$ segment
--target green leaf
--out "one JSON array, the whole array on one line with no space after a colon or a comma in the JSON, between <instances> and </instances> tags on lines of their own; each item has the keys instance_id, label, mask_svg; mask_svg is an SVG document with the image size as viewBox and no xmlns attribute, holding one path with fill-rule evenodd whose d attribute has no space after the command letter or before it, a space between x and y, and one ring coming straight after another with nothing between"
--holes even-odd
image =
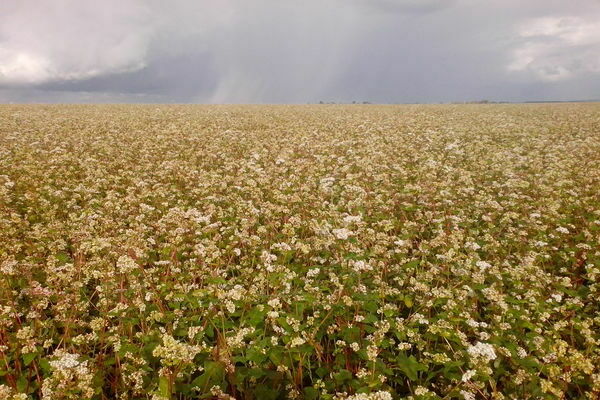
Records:
<instances>
[{"instance_id":1,"label":"green leaf","mask_svg":"<svg viewBox=\"0 0 600 400\"><path fill-rule=\"evenodd\" d=\"M65 264L71 261L71 256L70 258L69 254L62 252L56 254L56 257L60 264Z\"/></svg>"},{"instance_id":2,"label":"green leaf","mask_svg":"<svg viewBox=\"0 0 600 400\"><path fill-rule=\"evenodd\" d=\"M315 372L320 378L324 378L329 372L329 370L325 368L321 367L318 367Z\"/></svg>"},{"instance_id":3,"label":"green leaf","mask_svg":"<svg viewBox=\"0 0 600 400\"><path fill-rule=\"evenodd\" d=\"M256 399L267 400L276 400L278 396L279 392L275 389L271 387L264 384L258 384L255 389L254 392Z\"/></svg>"},{"instance_id":4,"label":"green leaf","mask_svg":"<svg viewBox=\"0 0 600 400\"><path fill-rule=\"evenodd\" d=\"M192 387L198 386L202 390L210 389L214 385L218 385L222 383L224 379L225 375L225 369L223 365L219 362L211 361L207 360L204 365L204 370L203 374L196 378L192 382Z\"/></svg>"},{"instance_id":5,"label":"green leaf","mask_svg":"<svg viewBox=\"0 0 600 400\"><path fill-rule=\"evenodd\" d=\"M527 368L535 368L539 367L539 363L538 362L535 358L530 356L531 357L526 357L518 360L517 362L521 365Z\"/></svg>"},{"instance_id":6,"label":"green leaf","mask_svg":"<svg viewBox=\"0 0 600 400\"><path fill-rule=\"evenodd\" d=\"M247 373L249 377L257 378L257 379L262 377L266 375L266 371L260 368L250 368Z\"/></svg>"},{"instance_id":7,"label":"green leaf","mask_svg":"<svg viewBox=\"0 0 600 400\"><path fill-rule=\"evenodd\" d=\"M162 375L159 379L159 393L160 395L169 399L171 398L171 393L169 381L167 377L163 376Z\"/></svg>"},{"instance_id":8,"label":"green leaf","mask_svg":"<svg viewBox=\"0 0 600 400\"><path fill-rule=\"evenodd\" d=\"M23 361L25 366L27 366L37 357L37 353L33 352L35 353L30 353L24 354L22 355Z\"/></svg>"},{"instance_id":9,"label":"green leaf","mask_svg":"<svg viewBox=\"0 0 600 400\"><path fill-rule=\"evenodd\" d=\"M277 348L273 348L273 349L269 351L269 359L276 365L281 365L283 361L283 354L281 349Z\"/></svg>"},{"instance_id":10,"label":"green leaf","mask_svg":"<svg viewBox=\"0 0 600 400\"><path fill-rule=\"evenodd\" d=\"M254 307L246 316L246 320L251 326L256 327L262 324L263 324L264 319L266 314L266 311L261 311L255 308Z\"/></svg>"},{"instance_id":11,"label":"green leaf","mask_svg":"<svg viewBox=\"0 0 600 400\"><path fill-rule=\"evenodd\" d=\"M442 371L445 378L450 379L460 379L462 375L462 371L460 370L460 366L461 366L465 363L461 361L452 361L445 364Z\"/></svg>"},{"instance_id":12,"label":"green leaf","mask_svg":"<svg viewBox=\"0 0 600 400\"><path fill-rule=\"evenodd\" d=\"M379 307L378 306L376 302L372 301L368 301L363 304L363 307L368 311L372 313L375 313Z\"/></svg>"},{"instance_id":13,"label":"green leaf","mask_svg":"<svg viewBox=\"0 0 600 400\"><path fill-rule=\"evenodd\" d=\"M318 398L319 396L319 391L316 389L312 387L305 387L304 390L304 396L305 400L314 400Z\"/></svg>"},{"instance_id":14,"label":"green leaf","mask_svg":"<svg viewBox=\"0 0 600 400\"><path fill-rule=\"evenodd\" d=\"M426 371L429 369L425 365L418 362L414 356L407 357L404 355L402 355L398 357L399 359L399 366L402 371L411 381L416 381L418 378L418 371Z\"/></svg>"},{"instance_id":15,"label":"green leaf","mask_svg":"<svg viewBox=\"0 0 600 400\"><path fill-rule=\"evenodd\" d=\"M345 369L341 369L340 371L334 374L334 378L338 384L341 384L352 379L352 373L349 371Z\"/></svg>"},{"instance_id":16,"label":"green leaf","mask_svg":"<svg viewBox=\"0 0 600 400\"><path fill-rule=\"evenodd\" d=\"M19 393L24 393L26 390L28 385L28 381L25 375L22 375L22 376L18 378L16 383L17 389Z\"/></svg>"},{"instance_id":17,"label":"green leaf","mask_svg":"<svg viewBox=\"0 0 600 400\"><path fill-rule=\"evenodd\" d=\"M246 358L249 360L254 362L259 365L263 363L267 358L268 356L260 351L260 349L254 348L250 348L246 354Z\"/></svg>"},{"instance_id":18,"label":"green leaf","mask_svg":"<svg viewBox=\"0 0 600 400\"><path fill-rule=\"evenodd\" d=\"M206 336L212 339L213 337L214 339L214 330L212 326L210 325L208 325L205 330Z\"/></svg>"},{"instance_id":19,"label":"green leaf","mask_svg":"<svg viewBox=\"0 0 600 400\"><path fill-rule=\"evenodd\" d=\"M45 372L50 372L51 368L51 366L49 362L46 358L42 358L39 362L40 368Z\"/></svg>"},{"instance_id":20,"label":"green leaf","mask_svg":"<svg viewBox=\"0 0 600 400\"><path fill-rule=\"evenodd\" d=\"M357 342L360 340L360 329L357 327L353 327L351 328L345 328L342 335L343 339L348 343Z\"/></svg>"}]
</instances>

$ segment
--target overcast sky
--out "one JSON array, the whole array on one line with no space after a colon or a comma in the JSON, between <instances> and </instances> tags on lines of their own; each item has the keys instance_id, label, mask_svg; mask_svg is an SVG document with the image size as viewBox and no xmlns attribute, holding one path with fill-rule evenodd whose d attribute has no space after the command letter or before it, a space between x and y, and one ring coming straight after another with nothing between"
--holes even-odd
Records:
<instances>
[{"instance_id":1,"label":"overcast sky","mask_svg":"<svg viewBox=\"0 0 600 400\"><path fill-rule=\"evenodd\" d=\"M0 0L0 102L182 102L205 103L287 103L372 101L384 103L465 101L482 99L510 101L600 99L600 0L155 0Z\"/></svg>"}]
</instances>

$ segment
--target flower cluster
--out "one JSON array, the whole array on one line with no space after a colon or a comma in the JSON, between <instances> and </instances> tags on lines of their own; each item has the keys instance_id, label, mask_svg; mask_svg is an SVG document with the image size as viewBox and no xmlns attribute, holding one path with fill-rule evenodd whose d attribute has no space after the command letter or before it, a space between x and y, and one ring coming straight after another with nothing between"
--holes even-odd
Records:
<instances>
[{"instance_id":1,"label":"flower cluster","mask_svg":"<svg viewBox=\"0 0 600 400\"><path fill-rule=\"evenodd\" d=\"M80 355L66 352L62 350L58 350L52 356L53 360L49 362L52 371L50 376L44 379L41 389L42 395L42 399L46 400L63 399L68 399L91 398L94 393L94 389L92 385L92 380L94 376L88 365L88 360L80 361Z\"/></svg>"}]
</instances>

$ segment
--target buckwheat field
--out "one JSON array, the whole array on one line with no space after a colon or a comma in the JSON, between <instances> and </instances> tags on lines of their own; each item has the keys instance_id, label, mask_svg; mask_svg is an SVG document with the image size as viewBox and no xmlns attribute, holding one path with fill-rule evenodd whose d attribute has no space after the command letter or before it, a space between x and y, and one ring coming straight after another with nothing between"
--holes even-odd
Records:
<instances>
[{"instance_id":1,"label":"buckwheat field","mask_svg":"<svg viewBox=\"0 0 600 400\"><path fill-rule=\"evenodd\" d=\"M0 106L0 399L242 399L377 400L406 399L599 399L600 391L600 103L536 105L352 106Z\"/></svg>"}]
</instances>

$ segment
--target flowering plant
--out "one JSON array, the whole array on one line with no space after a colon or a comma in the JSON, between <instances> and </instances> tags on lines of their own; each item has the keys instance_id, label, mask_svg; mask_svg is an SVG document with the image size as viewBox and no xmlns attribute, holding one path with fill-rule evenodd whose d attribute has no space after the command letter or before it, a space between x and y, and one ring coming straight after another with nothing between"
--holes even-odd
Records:
<instances>
[{"instance_id":1,"label":"flowering plant","mask_svg":"<svg viewBox=\"0 0 600 400\"><path fill-rule=\"evenodd\" d=\"M0 399L321 399L325 400L598 398L600 394L600 320L598 313L600 262L600 110L597 104L565 105L347 106L0 106Z\"/></svg>"}]
</instances>

